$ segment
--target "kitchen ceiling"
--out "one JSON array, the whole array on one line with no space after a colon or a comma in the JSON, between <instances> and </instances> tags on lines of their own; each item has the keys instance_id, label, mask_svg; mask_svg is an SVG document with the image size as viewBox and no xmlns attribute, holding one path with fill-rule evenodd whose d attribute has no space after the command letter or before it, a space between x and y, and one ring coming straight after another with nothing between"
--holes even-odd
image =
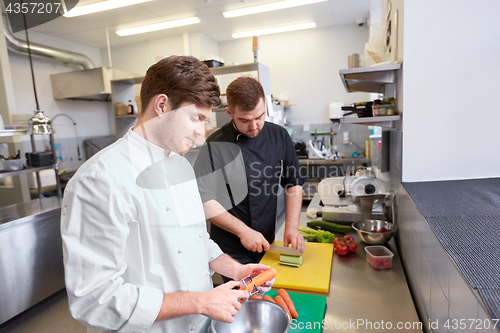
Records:
<instances>
[{"instance_id":1,"label":"kitchen ceiling","mask_svg":"<svg viewBox=\"0 0 500 333\"><path fill-rule=\"evenodd\" d=\"M102 48L106 47L106 27L108 27L111 47L182 35L184 33L201 33L219 42L233 40L230 33L304 22L315 21L318 28L347 24L354 24L359 19L365 19L369 18L370 0L330 0L323 2L269 12L227 19L222 16L223 11L273 2L268 0L248 0L244 1L230 0L155 0L149 2L97 13L71 18L61 17L39 26L29 29L47 35L95 47ZM183 18L197 15L202 22L194 25L124 37L119 37L114 31L121 29ZM79 5L97 2L94 0L80 0Z\"/></svg>"}]
</instances>

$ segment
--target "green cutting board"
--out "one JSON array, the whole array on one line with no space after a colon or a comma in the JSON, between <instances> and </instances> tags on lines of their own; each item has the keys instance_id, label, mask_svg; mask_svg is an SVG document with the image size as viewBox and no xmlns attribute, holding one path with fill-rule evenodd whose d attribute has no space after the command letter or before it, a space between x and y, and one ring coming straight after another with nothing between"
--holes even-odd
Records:
<instances>
[{"instance_id":1,"label":"green cutting board","mask_svg":"<svg viewBox=\"0 0 500 333\"><path fill-rule=\"evenodd\" d=\"M300 317L293 320L289 332L305 332L309 333L318 332L318 333L323 332L321 328L325 313L326 307L326 297L324 296L288 292ZM266 293L266 294L273 298L277 295L277 290L272 290Z\"/></svg>"}]
</instances>

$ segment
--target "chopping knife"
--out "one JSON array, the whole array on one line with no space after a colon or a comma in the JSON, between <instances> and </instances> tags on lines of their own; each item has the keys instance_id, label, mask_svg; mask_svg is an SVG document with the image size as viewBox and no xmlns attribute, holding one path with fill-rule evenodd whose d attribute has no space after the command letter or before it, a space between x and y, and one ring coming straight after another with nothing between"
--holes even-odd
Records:
<instances>
[{"instance_id":1,"label":"chopping knife","mask_svg":"<svg viewBox=\"0 0 500 333\"><path fill-rule=\"evenodd\" d=\"M289 255L294 256L302 256L302 254L299 250L289 247L280 246L276 245L270 245L270 249L266 252L275 253L277 253Z\"/></svg>"}]
</instances>

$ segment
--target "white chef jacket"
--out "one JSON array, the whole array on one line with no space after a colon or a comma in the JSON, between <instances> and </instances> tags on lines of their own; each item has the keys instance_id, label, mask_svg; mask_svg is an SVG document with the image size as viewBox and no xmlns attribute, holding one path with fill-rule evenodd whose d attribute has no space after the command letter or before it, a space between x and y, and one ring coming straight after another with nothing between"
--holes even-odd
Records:
<instances>
[{"instance_id":1,"label":"white chef jacket","mask_svg":"<svg viewBox=\"0 0 500 333\"><path fill-rule=\"evenodd\" d=\"M65 271L65 279L71 315L89 328L87 332L203 332L208 320L207 316L191 315L155 322L161 306L164 293L184 291L205 292L213 288L209 263L222 254L222 250L208 237L202 204L191 165L184 157L172 153L166 158L163 150L130 130L127 135L94 156L81 167L67 185L62 206L61 225Z\"/></svg>"}]
</instances>

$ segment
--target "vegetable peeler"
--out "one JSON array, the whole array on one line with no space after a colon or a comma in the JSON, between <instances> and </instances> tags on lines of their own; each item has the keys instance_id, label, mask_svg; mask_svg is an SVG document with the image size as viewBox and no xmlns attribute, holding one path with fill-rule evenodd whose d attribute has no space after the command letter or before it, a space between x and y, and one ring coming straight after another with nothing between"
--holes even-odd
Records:
<instances>
[{"instance_id":1,"label":"vegetable peeler","mask_svg":"<svg viewBox=\"0 0 500 333\"><path fill-rule=\"evenodd\" d=\"M240 282L240 286L245 286L247 289L249 293L249 298L254 295L258 293L258 287L254 285L252 291L248 290L248 287L252 281L253 280L251 276L250 276L243 278Z\"/></svg>"}]
</instances>

